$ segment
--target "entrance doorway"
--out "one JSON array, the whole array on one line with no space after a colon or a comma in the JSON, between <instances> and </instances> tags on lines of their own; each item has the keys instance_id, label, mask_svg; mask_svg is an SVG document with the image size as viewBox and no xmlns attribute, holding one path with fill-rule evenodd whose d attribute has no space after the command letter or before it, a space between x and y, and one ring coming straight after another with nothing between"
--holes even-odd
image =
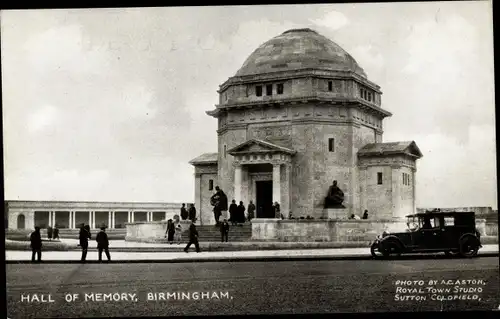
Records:
<instances>
[{"instance_id":1,"label":"entrance doorway","mask_svg":"<svg viewBox=\"0 0 500 319\"><path fill-rule=\"evenodd\" d=\"M257 218L274 218L275 216L272 205L272 198L273 194L272 189L273 189L272 180L270 181L256 181L256 194Z\"/></svg>"}]
</instances>

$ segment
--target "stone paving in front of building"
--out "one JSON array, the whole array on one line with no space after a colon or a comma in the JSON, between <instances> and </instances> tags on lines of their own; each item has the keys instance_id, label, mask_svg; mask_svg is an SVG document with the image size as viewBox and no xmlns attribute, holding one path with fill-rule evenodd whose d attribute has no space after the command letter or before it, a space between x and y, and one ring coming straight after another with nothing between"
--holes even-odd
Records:
<instances>
[{"instance_id":1,"label":"stone paving in front of building","mask_svg":"<svg viewBox=\"0 0 500 319\"><path fill-rule=\"evenodd\" d=\"M367 258L371 255L369 248L352 248L330 249L305 249L283 250L243 251L226 251L206 252L196 253L192 245L189 253L181 252L117 252L110 248L111 257L113 261L164 261L189 260L193 259L200 260L212 260L216 261L236 259L240 258L244 259L249 258L263 259L288 258L302 258L354 257ZM79 261L82 253L78 251L52 251L50 252L42 252L42 259L45 261ZM29 261L31 257L31 251L6 251L6 261ZM498 256L498 245L485 245L479 252L479 256L484 255L494 255ZM96 251L90 251L86 259L90 262L98 260Z\"/></svg>"}]
</instances>

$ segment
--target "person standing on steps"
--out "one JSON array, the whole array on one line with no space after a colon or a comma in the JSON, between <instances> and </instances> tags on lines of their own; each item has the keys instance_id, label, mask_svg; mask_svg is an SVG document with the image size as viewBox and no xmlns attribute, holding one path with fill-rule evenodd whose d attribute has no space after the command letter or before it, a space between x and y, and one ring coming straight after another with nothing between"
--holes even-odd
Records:
<instances>
[{"instance_id":1,"label":"person standing on steps","mask_svg":"<svg viewBox=\"0 0 500 319\"><path fill-rule=\"evenodd\" d=\"M35 262L35 255L37 255L37 261L41 263L41 258L42 240L40 232L40 227L36 226L38 227L35 227L35 231L31 233L30 238L30 244L32 252L32 262Z\"/></svg>"},{"instance_id":2,"label":"person standing on steps","mask_svg":"<svg viewBox=\"0 0 500 319\"><path fill-rule=\"evenodd\" d=\"M237 222L239 226L243 226L243 225L245 222L245 206L243 205L243 201L240 201L238 206L237 209Z\"/></svg>"},{"instance_id":3,"label":"person standing on steps","mask_svg":"<svg viewBox=\"0 0 500 319\"><path fill-rule=\"evenodd\" d=\"M180 215L182 220L187 220L189 215L184 203L183 203L180 211Z\"/></svg>"},{"instance_id":4,"label":"person standing on steps","mask_svg":"<svg viewBox=\"0 0 500 319\"><path fill-rule=\"evenodd\" d=\"M187 245L184 250L187 254L188 252L188 250L192 244L194 244L196 249L197 254L198 253L201 252L199 245L198 238L199 235L193 220L191 223L189 227L189 241Z\"/></svg>"},{"instance_id":5,"label":"person standing on steps","mask_svg":"<svg viewBox=\"0 0 500 319\"><path fill-rule=\"evenodd\" d=\"M247 216L248 221L251 221L255 216L255 209L256 209L255 205L254 205L252 200L251 199L248 205L248 218Z\"/></svg>"},{"instance_id":6,"label":"person standing on steps","mask_svg":"<svg viewBox=\"0 0 500 319\"><path fill-rule=\"evenodd\" d=\"M90 229L90 225L84 225L82 224L79 235L79 241L82 251L81 261L84 262L86 261L86 257L88 249L88 240L91 239Z\"/></svg>"},{"instance_id":7,"label":"person standing on steps","mask_svg":"<svg viewBox=\"0 0 500 319\"><path fill-rule=\"evenodd\" d=\"M226 194L217 186L215 187L216 193L211 197L210 202L212 206L214 206L213 212L214 212L215 223L216 228L220 224L219 220L221 215L226 213L228 209L228 200Z\"/></svg>"},{"instance_id":8,"label":"person standing on steps","mask_svg":"<svg viewBox=\"0 0 500 319\"><path fill-rule=\"evenodd\" d=\"M228 242L228 235L230 226L229 225L228 221L225 218L222 224L221 222L220 228L221 236L221 242Z\"/></svg>"},{"instance_id":9,"label":"person standing on steps","mask_svg":"<svg viewBox=\"0 0 500 319\"><path fill-rule=\"evenodd\" d=\"M111 259L109 251L109 242L107 234L105 232L106 227L104 225L102 228L101 226L101 231L97 234L96 239L98 251L98 254L99 262L102 262L102 253L104 249L104 251L109 262Z\"/></svg>"},{"instance_id":10,"label":"person standing on steps","mask_svg":"<svg viewBox=\"0 0 500 319\"><path fill-rule=\"evenodd\" d=\"M167 240L169 244L172 244L174 240L175 228L175 226L172 220L173 219L169 219L167 223L167 228L165 237L167 237Z\"/></svg>"},{"instance_id":11,"label":"person standing on steps","mask_svg":"<svg viewBox=\"0 0 500 319\"><path fill-rule=\"evenodd\" d=\"M236 224L237 220L238 211L238 207L234 199L233 198L232 202L229 207L229 213L230 217L229 220L233 226Z\"/></svg>"},{"instance_id":12,"label":"person standing on steps","mask_svg":"<svg viewBox=\"0 0 500 319\"><path fill-rule=\"evenodd\" d=\"M188 216L189 220L194 221L195 221L196 217L196 209L194 204L190 204L190 206L188 210Z\"/></svg>"}]
</instances>

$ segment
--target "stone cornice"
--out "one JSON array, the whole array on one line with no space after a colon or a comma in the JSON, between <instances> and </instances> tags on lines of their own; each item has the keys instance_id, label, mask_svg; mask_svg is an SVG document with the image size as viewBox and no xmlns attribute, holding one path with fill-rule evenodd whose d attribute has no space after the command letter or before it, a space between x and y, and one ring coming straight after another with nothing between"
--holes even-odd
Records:
<instances>
[{"instance_id":1,"label":"stone cornice","mask_svg":"<svg viewBox=\"0 0 500 319\"><path fill-rule=\"evenodd\" d=\"M289 70L264 73L260 74L231 77L219 86L218 93L222 92L230 86L233 85L238 85L250 83L269 81L280 81L290 79L308 77L326 77L334 79L352 79L358 82L360 82L377 92L382 93L380 90L380 86L352 71L345 71L311 68L309 69Z\"/></svg>"},{"instance_id":2,"label":"stone cornice","mask_svg":"<svg viewBox=\"0 0 500 319\"><path fill-rule=\"evenodd\" d=\"M285 105L292 105L302 103L304 104L309 103L327 103L333 105L342 105L348 107L358 107L372 112L382 117L387 117L392 116L391 112L387 111L372 103L359 98L331 98L321 97L316 95L303 96L305 97L275 99L266 101L253 101L221 105L216 105L216 109L210 111L206 111L206 114L217 118L220 114L231 110L244 109L259 107L259 108L272 106L277 107Z\"/></svg>"},{"instance_id":3,"label":"stone cornice","mask_svg":"<svg viewBox=\"0 0 500 319\"><path fill-rule=\"evenodd\" d=\"M175 209L180 208L181 203L170 203L138 202L89 202L83 201L79 202L71 201L6 201L7 205L9 209L26 209L49 210L67 210L90 209L102 210L106 209L110 210L143 209L141 210L152 209Z\"/></svg>"}]
</instances>

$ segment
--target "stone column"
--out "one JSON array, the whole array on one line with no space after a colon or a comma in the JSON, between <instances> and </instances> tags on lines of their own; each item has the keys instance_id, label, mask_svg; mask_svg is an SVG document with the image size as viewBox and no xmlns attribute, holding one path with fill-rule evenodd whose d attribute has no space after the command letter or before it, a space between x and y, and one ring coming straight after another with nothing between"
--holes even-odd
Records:
<instances>
[{"instance_id":1,"label":"stone column","mask_svg":"<svg viewBox=\"0 0 500 319\"><path fill-rule=\"evenodd\" d=\"M95 211L92 211L92 221L91 228L94 229L95 229L96 225L95 227Z\"/></svg>"},{"instance_id":2,"label":"stone column","mask_svg":"<svg viewBox=\"0 0 500 319\"><path fill-rule=\"evenodd\" d=\"M51 212L52 216L51 215L52 219L52 227L55 227L56 219L56 212L54 211Z\"/></svg>"},{"instance_id":3,"label":"stone column","mask_svg":"<svg viewBox=\"0 0 500 319\"><path fill-rule=\"evenodd\" d=\"M92 228L92 211L89 211L88 214L89 214L88 223L89 227Z\"/></svg>"},{"instance_id":4,"label":"stone column","mask_svg":"<svg viewBox=\"0 0 500 319\"><path fill-rule=\"evenodd\" d=\"M128 213L127 223L131 223L131 211L126 212Z\"/></svg>"},{"instance_id":5,"label":"stone column","mask_svg":"<svg viewBox=\"0 0 500 319\"><path fill-rule=\"evenodd\" d=\"M288 215L291 210L291 188L292 168L291 164L288 163L284 165L284 179L282 184L283 186L282 203L280 203L281 207L281 212L285 218L288 218Z\"/></svg>"},{"instance_id":6,"label":"stone column","mask_svg":"<svg viewBox=\"0 0 500 319\"><path fill-rule=\"evenodd\" d=\"M417 212L416 209L416 168L413 168L411 177L412 179L412 196L413 194L412 203L412 209L413 209L412 213L416 213Z\"/></svg>"},{"instance_id":7,"label":"stone column","mask_svg":"<svg viewBox=\"0 0 500 319\"><path fill-rule=\"evenodd\" d=\"M111 228L112 215L111 211L108 211L108 228Z\"/></svg>"},{"instance_id":8,"label":"stone column","mask_svg":"<svg viewBox=\"0 0 500 319\"><path fill-rule=\"evenodd\" d=\"M273 188L272 186L273 192L273 203L277 202L281 205L280 200L281 202L281 179L280 172L281 164L275 163L273 165L273 178L272 183L273 181ZM277 216L274 217L278 218Z\"/></svg>"},{"instance_id":9,"label":"stone column","mask_svg":"<svg viewBox=\"0 0 500 319\"><path fill-rule=\"evenodd\" d=\"M235 168L234 185L234 198L237 202L238 204L242 199L242 168L240 164L235 164Z\"/></svg>"},{"instance_id":10,"label":"stone column","mask_svg":"<svg viewBox=\"0 0 500 319\"><path fill-rule=\"evenodd\" d=\"M111 223L110 228L114 229L115 227L116 222L115 219L115 211L112 211L111 214Z\"/></svg>"},{"instance_id":11,"label":"stone column","mask_svg":"<svg viewBox=\"0 0 500 319\"><path fill-rule=\"evenodd\" d=\"M135 221L135 219L134 216L135 218L134 213L136 212L132 211L131 212L131 222L134 223Z\"/></svg>"},{"instance_id":12,"label":"stone column","mask_svg":"<svg viewBox=\"0 0 500 319\"><path fill-rule=\"evenodd\" d=\"M75 213L75 211L70 211L70 227L71 229L75 229L76 227L75 216L76 218Z\"/></svg>"}]
</instances>

